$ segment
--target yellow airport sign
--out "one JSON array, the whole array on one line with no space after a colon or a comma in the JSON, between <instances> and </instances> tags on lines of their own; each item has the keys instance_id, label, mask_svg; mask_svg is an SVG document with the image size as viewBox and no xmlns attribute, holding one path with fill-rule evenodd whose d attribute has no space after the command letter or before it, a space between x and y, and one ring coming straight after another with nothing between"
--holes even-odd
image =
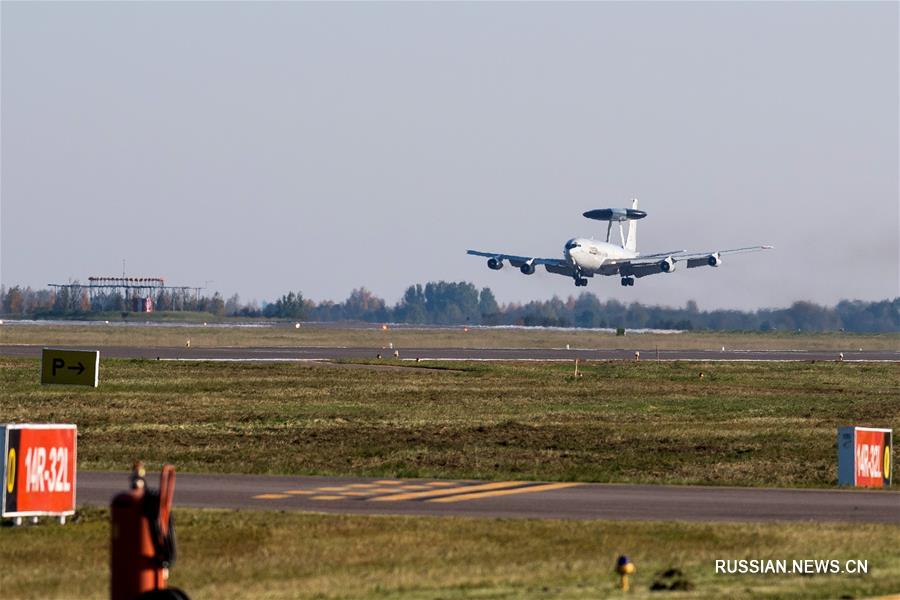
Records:
<instances>
[{"instance_id":1,"label":"yellow airport sign","mask_svg":"<svg viewBox=\"0 0 900 600\"><path fill-rule=\"evenodd\" d=\"M84 385L97 387L99 382L99 351L68 350L44 348L42 354L41 384L50 384Z\"/></svg>"}]
</instances>

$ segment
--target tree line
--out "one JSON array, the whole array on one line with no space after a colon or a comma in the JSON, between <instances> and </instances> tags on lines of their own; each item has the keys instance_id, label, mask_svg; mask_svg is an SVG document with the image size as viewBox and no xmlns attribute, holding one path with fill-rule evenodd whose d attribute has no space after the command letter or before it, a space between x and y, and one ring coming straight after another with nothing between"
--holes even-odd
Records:
<instances>
[{"instance_id":1,"label":"tree line","mask_svg":"<svg viewBox=\"0 0 900 600\"><path fill-rule=\"evenodd\" d=\"M701 312L693 300L677 308L599 299L588 291L564 300L557 297L545 301L499 304L490 288L477 289L472 283L439 281L409 286L399 301L392 306L363 287L355 289L344 302L316 301L305 298L300 291L291 291L272 302L242 302L237 293L226 300L217 292L210 296L173 293L164 289L153 298L156 311L184 310L210 313L215 316L313 321L344 321L389 322L425 325L508 325L595 328L644 328L672 330L814 331L900 332L900 298L870 302L845 299L832 308L801 300L786 308L745 311L720 309ZM68 288L35 290L29 287L0 287L0 315L20 318L89 317L92 312L131 311L131 299L115 293L89 296L86 288L76 285Z\"/></svg>"}]
</instances>

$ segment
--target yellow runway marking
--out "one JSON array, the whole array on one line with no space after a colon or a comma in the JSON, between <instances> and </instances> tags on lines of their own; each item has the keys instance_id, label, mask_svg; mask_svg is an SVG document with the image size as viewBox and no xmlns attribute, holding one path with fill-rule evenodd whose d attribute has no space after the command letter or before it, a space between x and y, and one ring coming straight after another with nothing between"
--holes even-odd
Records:
<instances>
[{"instance_id":1,"label":"yellow runway marking","mask_svg":"<svg viewBox=\"0 0 900 600\"><path fill-rule=\"evenodd\" d=\"M378 484L374 484L370 483L371 484L352 484L347 487L354 488L371 488L378 487Z\"/></svg>"},{"instance_id":2,"label":"yellow runway marking","mask_svg":"<svg viewBox=\"0 0 900 600\"><path fill-rule=\"evenodd\" d=\"M362 496L367 496L372 495L372 491L353 491L343 492L342 495L345 496L357 497Z\"/></svg>"},{"instance_id":3,"label":"yellow runway marking","mask_svg":"<svg viewBox=\"0 0 900 600\"><path fill-rule=\"evenodd\" d=\"M430 482L425 485L431 486L438 487L444 487L458 485L458 482L444 481L433 481L435 482Z\"/></svg>"},{"instance_id":4,"label":"yellow runway marking","mask_svg":"<svg viewBox=\"0 0 900 600\"><path fill-rule=\"evenodd\" d=\"M431 489L428 485L401 485L403 486L397 486L396 490L397 489L404 490L418 490Z\"/></svg>"},{"instance_id":5,"label":"yellow runway marking","mask_svg":"<svg viewBox=\"0 0 900 600\"><path fill-rule=\"evenodd\" d=\"M312 496L311 499L316 500L340 500L345 498L341 495L318 495L316 496Z\"/></svg>"},{"instance_id":6,"label":"yellow runway marking","mask_svg":"<svg viewBox=\"0 0 900 600\"><path fill-rule=\"evenodd\" d=\"M296 495L310 495L316 493L315 491L298 489L299 490L287 490L284 492L285 494Z\"/></svg>"},{"instance_id":7,"label":"yellow runway marking","mask_svg":"<svg viewBox=\"0 0 900 600\"><path fill-rule=\"evenodd\" d=\"M373 482L376 484L380 485L384 485L401 484L402 482L403 481L395 480L380 480Z\"/></svg>"},{"instance_id":8,"label":"yellow runway marking","mask_svg":"<svg viewBox=\"0 0 900 600\"><path fill-rule=\"evenodd\" d=\"M450 494L461 494L473 492L493 490L508 487L521 485L527 482L515 481L509 481L505 482L499 482L477 485L467 485L453 488L433 489L426 491L395 494L372 498L368 501L398 501L419 499Z\"/></svg>"},{"instance_id":9,"label":"yellow runway marking","mask_svg":"<svg viewBox=\"0 0 900 600\"><path fill-rule=\"evenodd\" d=\"M339 492L348 490L347 486L328 486L326 487L321 487L315 488L316 491L327 492Z\"/></svg>"},{"instance_id":10,"label":"yellow runway marking","mask_svg":"<svg viewBox=\"0 0 900 600\"><path fill-rule=\"evenodd\" d=\"M441 498L435 498L427 501L432 502L454 502L472 500L514 494L546 491L571 487L579 485L578 483L555 483L549 484L491 491L487 491L474 493L467 493Z\"/></svg>"},{"instance_id":11,"label":"yellow runway marking","mask_svg":"<svg viewBox=\"0 0 900 600\"><path fill-rule=\"evenodd\" d=\"M252 497L255 499L264 499L268 500L273 499L280 499L289 497L289 494L266 493L268 494L261 494Z\"/></svg>"}]
</instances>

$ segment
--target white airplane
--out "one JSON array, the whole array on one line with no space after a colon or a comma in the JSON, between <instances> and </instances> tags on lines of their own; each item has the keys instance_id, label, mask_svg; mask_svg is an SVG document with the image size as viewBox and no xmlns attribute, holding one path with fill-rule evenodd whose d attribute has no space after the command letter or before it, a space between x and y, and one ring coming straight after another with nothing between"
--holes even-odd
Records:
<instances>
[{"instance_id":1,"label":"white airplane","mask_svg":"<svg viewBox=\"0 0 900 600\"><path fill-rule=\"evenodd\" d=\"M637 209L638 201L634 198L632 208L616 208L596 209L583 213L584 217L609 222L605 242L584 238L573 238L566 242L564 249L564 258L541 258L468 250L468 254L488 258L487 265L492 271L503 268L503 261L508 261L526 275L534 274L537 265L543 265L548 272L573 277L576 286L586 286L589 278L595 275L620 276L622 286L633 286L635 279L659 273L670 273L676 270L676 264L683 262L689 268L705 266L719 267L722 263L722 255L758 251L772 249L772 246L756 246L707 252L690 252L679 250L642 255L636 251L636 234L637 220L646 217L647 213ZM618 223L621 244L610 243L613 222ZM630 221L626 237L623 221Z\"/></svg>"}]
</instances>

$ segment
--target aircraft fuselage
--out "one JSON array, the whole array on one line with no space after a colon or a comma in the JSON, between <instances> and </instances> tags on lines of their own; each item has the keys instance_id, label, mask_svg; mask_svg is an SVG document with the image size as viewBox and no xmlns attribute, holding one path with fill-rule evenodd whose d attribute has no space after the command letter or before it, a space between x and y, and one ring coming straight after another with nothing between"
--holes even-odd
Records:
<instances>
[{"instance_id":1,"label":"aircraft fuselage","mask_svg":"<svg viewBox=\"0 0 900 600\"><path fill-rule=\"evenodd\" d=\"M564 250L564 257L584 274L589 274L597 273L605 262L609 260L614 260L634 258L639 255L635 252L624 248L615 244L597 241L585 238L573 238L566 243Z\"/></svg>"}]
</instances>

